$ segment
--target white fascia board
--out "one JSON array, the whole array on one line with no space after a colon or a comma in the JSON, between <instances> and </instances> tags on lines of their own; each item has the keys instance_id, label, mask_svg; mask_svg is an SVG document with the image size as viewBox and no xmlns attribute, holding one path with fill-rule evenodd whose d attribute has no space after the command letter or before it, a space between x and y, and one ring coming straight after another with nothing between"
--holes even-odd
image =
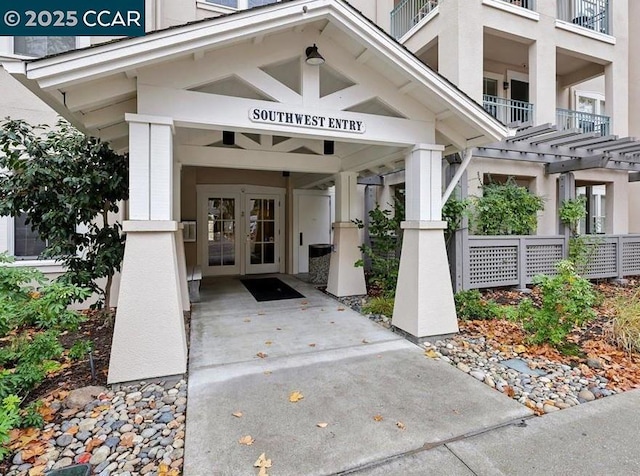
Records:
<instances>
[{"instance_id":1,"label":"white fascia board","mask_svg":"<svg viewBox=\"0 0 640 476\"><path fill-rule=\"evenodd\" d=\"M120 72L124 72L163 60L194 52L200 49L209 49L251 38L255 35L285 29L290 25L316 21L326 16L333 2L329 0L302 0L295 2L279 3L269 7L243 11L229 16L217 17L205 21L153 33L147 36L118 41L31 62L27 66L28 78L37 80L43 89L60 87ZM302 11L307 5L307 13Z\"/></svg>"}]
</instances>

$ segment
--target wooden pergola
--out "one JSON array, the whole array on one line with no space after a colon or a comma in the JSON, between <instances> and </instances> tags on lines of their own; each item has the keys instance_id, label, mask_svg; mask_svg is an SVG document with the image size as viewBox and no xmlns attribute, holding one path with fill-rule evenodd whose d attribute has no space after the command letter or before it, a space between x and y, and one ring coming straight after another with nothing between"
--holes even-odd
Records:
<instances>
[{"instance_id":1,"label":"wooden pergola","mask_svg":"<svg viewBox=\"0 0 640 476\"><path fill-rule=\"evenodd\" d=\"M629 172L629 182L640 181L640 141L631 137L620 138L615 135L603 136L596 132L583 133L576 129L558 130L557 125L545 124L538 126L519 129L516 134L500 142L477 148L473 152L473 157L545 163L546 174L558 174L580 170L595 169L599 168L625 171Z\"/></svg>"}]
</instances>

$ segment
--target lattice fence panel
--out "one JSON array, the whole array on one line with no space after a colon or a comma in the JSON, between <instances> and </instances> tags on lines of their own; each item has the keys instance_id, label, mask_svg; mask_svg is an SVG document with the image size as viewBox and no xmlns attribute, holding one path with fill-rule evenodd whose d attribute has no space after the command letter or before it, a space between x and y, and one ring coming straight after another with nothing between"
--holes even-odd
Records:
<instances>
[{"instance_id":1,"label":"lattice fence panel","mask_svg":"<svg viewBox=\"0 0 640 476\"><path fill-rule=\"evenodd\" d=\"M622 260L623 276L640 275L640 242L623 242Z\"/></svg>"},{"instance_id":2,"label":"lattice fence panel","mask_svg":"<svg viewBox=\"0 0 640 476\"><path fill-rule=\"evenodd\" d=\"M587 270L586 276L590 278L607 277L616 277L617 273L616 242L605 242L603 243L591 245L596 247L595 252L590 252L591 256Z\"/></svg>"},{"instance_id":3,"label":"lattice fence panel","mask_svg":"<svg viewBox=\"0 0 640 476\"><path fill-rule=\"evenodd\" d=\"M527 245L526 256L526 273L528 280L539 274L553 275L557 274L557 263L563 259L563 244L545 244L543 245Z\"/></svg>"},{"instance_id":4,"label":"lattice fence panel","mask_svg":"<svg viewBox=\"0 0 640 476\"><path fill-rule=\"evenodd\" d=\"M469 284L474 288L518 284L518 246L513 246L483 246L471 247L469 251Z\"/></svg>"}]
</instances>

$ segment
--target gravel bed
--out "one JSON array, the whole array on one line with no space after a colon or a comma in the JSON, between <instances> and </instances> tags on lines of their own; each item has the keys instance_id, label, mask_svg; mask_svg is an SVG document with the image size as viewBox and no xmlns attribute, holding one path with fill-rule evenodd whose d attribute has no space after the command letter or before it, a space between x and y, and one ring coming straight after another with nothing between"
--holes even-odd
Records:
<instances>
[{"instance_id":1,"label":"gravel bed","mask_svg":"<svg viewBox=\"0 0 640 476\"><path fill-rule=\"evenodd\" d=\"M113 390L105 390L76 411L65 409L67 402L54 401L51 406L60 416L55 423L48 423L42 431L50 436L45 442L47 448L39 462L46 461L46 471L63 468L73 464L88 463L92 466L94 474L102 476L116 475L123 476L142 475L157 476L161 464L181 472L184 452L185 418L187 399L187 384L183 379L177 382L140 383L133 385L117 387ZM28 475L33 465L22 460L23 452L19 450L12 458L12 465L6 476ZM66 400L73 397L73 391ZM66 419L62 415L69 415Z\"/></svg>"},{"instance_id":2,"label":"gravel bed","mask_svg":"<svg viewBox=\"0 0 640 476\"><path fill-rule=\"evenodd\" d=\"M460 334L450 339L422 343L428 357L447 362L489 386L507 395L540 414L553 412L615 394L615 390L608 388L608 381L605 377L583 375L582 369L542 358L525 358L514 352L497 349L487 343L484 337L472 338ZM362 307L366 302L366 296L356 296L337 299L357 312L362 312ZM379 315L363 314L387 328L391 327L391 317ZM593 362L595 369L599 363Z\"/></svg>"},{"instance_id":3,"label":"gravel bed","mask_svg":"<svg viewBox=\"0 0 640 476\"><path fill-rule=\"evenodd\" d=\"M437 341L434 343L426 342L422 344L429 357L447 362L489 386L511 397L539 413L548 413L567 408L611 395L617 392L607 388L608 381L605 377L584 375L581 369L542 358L525 358L512 351L502 351L487 344L484 337L474 339L459 335L451 339Z\"/></svg>"}]
</instances>

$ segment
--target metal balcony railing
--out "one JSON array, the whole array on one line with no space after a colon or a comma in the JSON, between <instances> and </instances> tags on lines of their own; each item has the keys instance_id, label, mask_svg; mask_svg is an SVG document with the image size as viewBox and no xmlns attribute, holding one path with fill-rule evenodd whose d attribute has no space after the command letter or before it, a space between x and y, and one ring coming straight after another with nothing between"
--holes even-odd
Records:
<instances>
[{"instance_id":1,"label":"metal balcony railing","mask_svg":"<svg viewBox=\"0 0 640 476\"><path fill-rule=\"evenodd\" d=\"M398 40L401 37L417 24L437 7L441 0L402 0L391 12L391 35Z\"/></svg>"},{"instance_id":2,"label":"metal balcony railing","mask_svg":"<svg viewBox=\"0 0 640 476\"><path fill-rule=\"evenodd\" d=\"M603 136L610 135L610 128L611 118L607 116L588 113L565 109L557 109L557 125L559 130L563 130L575 128L579 129L582 133L596 132Z\"/></svg>"},{"instance_id":3,"label":"metal balcony railing","mask_svg":"<svg viewBox=\"0 0 640 476\"><path fill-rule=\"evenodd\" d=\"M535 0L501 0L504 2L530 10L535 11Z\"/></svg>"},{"instance_id":4,"label":"metal balcony railing","mask_svg":"<svg viewBox=\"0 0 640 476\"><path fill-rule=\"evenodd\" d=\"M527 102L502 98L488 95L483 95L483 106L486 111L501 122L508 125L519 125L533 122L534 105Z\"/></svg>"},{"instance_id":5,"label":"metal balcony railing","mask_svg":"<svg viewBox=\"0 0 640 476\"><path fill-rule=\"evenodd\" d=\"M594 31L606 34L612 34L610 23L610 13L611 11L610 0L558 0L557 5L557 18Z\"/></svg>"}]
</instances>

